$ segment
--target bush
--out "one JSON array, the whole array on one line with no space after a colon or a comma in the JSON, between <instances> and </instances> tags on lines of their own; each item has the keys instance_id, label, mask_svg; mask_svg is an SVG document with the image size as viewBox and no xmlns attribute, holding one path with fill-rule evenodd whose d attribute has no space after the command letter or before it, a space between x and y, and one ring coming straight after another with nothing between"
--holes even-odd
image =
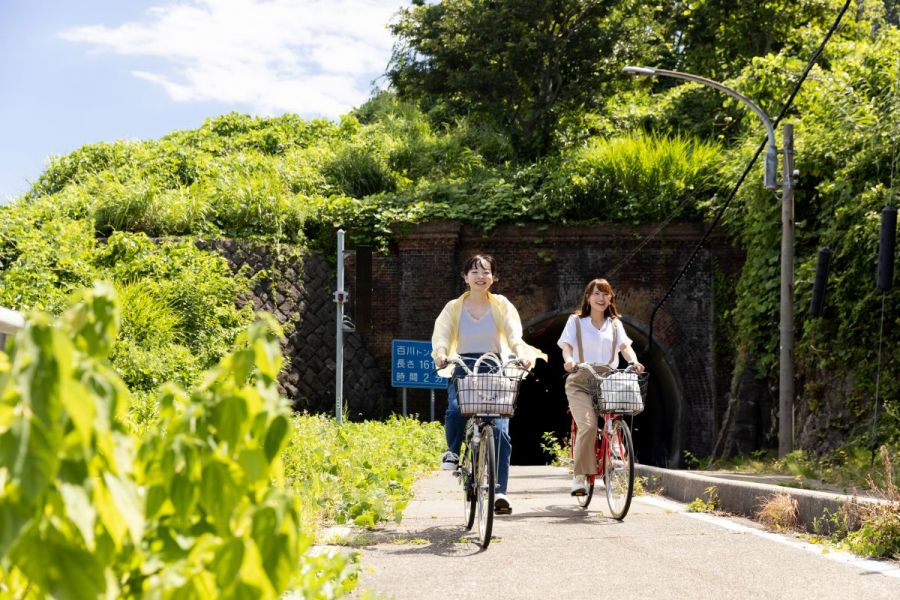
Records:
<instances>
[{"instance_id":1,"label":"bush","mask_svg":"<svg viewBox=\"0 0 900 600\"><path fill-rule=\"evenodd\" d=\"M371 529L384 520L399 520L411 494L411 486L419 475L432 469L434 461L444 442L443 429L439 423L422 423L414 419L394 417L384 422L371 421L338 425L333 419L323 416L298 415L293 420L293 434L284 455L286 482L304 501L305 505L319 507L328 518L340 523L351 523ZM321 516L318 511L308 510L306 514Z\"/></svg>"},{"instance_id":2,"label":"bush","mask_svg":"<svg viewBox=\"0 0 900 600\"><path fill-rule=\"evenodd\" d=\"M298 499L269 481L282 481L281 451L290 436L290 406L277 393L276 379L280 366L279 342L268 326L256 323L191 395L170 384L159 396L159 426L138 439L125 425L129 391L105 361L115 338L120 317L111 285L98 284L57 323L44 313L33 313L0 363L0 571L4 594L70 597L138 597L162 590L182 598L245 597L277 598L293 584L303 585L304 596L314 598L329 596L353 586L352 563L341 554L308 554L313 536L302 528Z\"/></svg>"},{"instance_id":3,"label":"bush","mask_svg":"<svg viewBox=\"0 0 900 600\"><path fill-rule=\"evenodd\" d=\"M625 221L635 223L659 221L672 217L684 219L696 218L701 203L706 203L719 187L717 176L722 159L720 149L713 144L679 136L668 137L638 133L614 138L594 138L582 149L572 151L561 161L551 189L545 192L550 202L559 202L566 207L563 215L575 221Z\"/></svg>"}]
</instances>

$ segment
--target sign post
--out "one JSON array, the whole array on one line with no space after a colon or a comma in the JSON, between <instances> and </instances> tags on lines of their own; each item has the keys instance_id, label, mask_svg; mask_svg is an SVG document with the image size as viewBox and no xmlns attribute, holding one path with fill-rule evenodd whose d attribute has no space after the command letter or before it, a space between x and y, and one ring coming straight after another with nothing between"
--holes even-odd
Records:
<instances>
[{"instance_id":1,"label":"sign post","mask_svg":"<svg viewBox=\"0 0 900 600\"><path fill-rule=\"evenodd\" d=\"M391 345L391 387L402 388L403 406L403 415L407 417L406 388L423 388L430 389L430 419L435 421L435 389L446 389L450 380L434 373L435 366L431 357L432 347L430 342L424 341L394 339Z\"/></svg>"}]
</instances>

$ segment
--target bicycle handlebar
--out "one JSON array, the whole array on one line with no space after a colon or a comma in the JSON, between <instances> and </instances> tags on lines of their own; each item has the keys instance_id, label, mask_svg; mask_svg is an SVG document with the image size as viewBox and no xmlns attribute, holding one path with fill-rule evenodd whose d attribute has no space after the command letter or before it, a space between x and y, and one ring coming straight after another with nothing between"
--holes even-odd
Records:
<instances>
[{"instance_id":1,"label":"bicycle handlebar","mask_svg":"<svg viewBox=\"0 0 900 600\"><path fill-rule=\"evenodd\" d=\"M454 364L462 367L465 371L467 376L475 374L472 370L459 355L448 357L448 364ZM514 365L520 369L527 370L524 365L523 361L517 358L515 359L509 359L496 366L499 372L503 372L509 365Z\"/></svg>"},{"instance_id":2,"label":"bicycle handlebar","mask_svg":"<svg viewBox=\"0 0 900 600\"><path fill-rule=\"evenodd\" d=\"M637 372L633 365L629 365L624 369L613 369L601 374L596 372L596 371L592 365L588 363L583 362L581 363L576 363L575 367L576 367L575 371L584 370L588 370L595 378L599 379L605 377L614 372L620 372L624 373L631 372Z\"/></svg>"}]
</instances>

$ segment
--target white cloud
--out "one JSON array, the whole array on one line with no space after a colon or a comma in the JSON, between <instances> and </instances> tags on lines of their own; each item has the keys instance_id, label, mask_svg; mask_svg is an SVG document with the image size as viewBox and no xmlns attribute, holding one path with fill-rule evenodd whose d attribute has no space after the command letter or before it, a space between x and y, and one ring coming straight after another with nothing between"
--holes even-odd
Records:
<instances>
[{"instance_id":1,"label":"white cloud","mask_svg":"<svg viewBox=\"0 0 900 600\"><path fill-rule=\"evenodd\" d=\"M334 117L363 102L369 96L372 80L383 74L393 42L386 25L399 8L409 2L401 0L192 0L155 6L148 10L146 22L129 22L117 26L93 25L69 29L59 34L65 39L119 55L163 59L163 70L133 69L132 75L161 86L175 102L216 101L249 105L254 112L268 114L287 112Z\"/></svg>"}]
</instances>

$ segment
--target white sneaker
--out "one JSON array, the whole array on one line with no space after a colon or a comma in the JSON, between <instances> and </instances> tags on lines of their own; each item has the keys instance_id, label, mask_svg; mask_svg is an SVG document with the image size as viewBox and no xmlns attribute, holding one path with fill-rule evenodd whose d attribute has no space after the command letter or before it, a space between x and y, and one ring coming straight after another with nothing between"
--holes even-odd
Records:
<instances>
[{"instance_id":1,"label":"white sneaker","mask_svg":"<svg viewBox=\"0 0 900 600\"><path fill-rule=\"evenodd\" d=\"M512 511L512 509L506 494L496 493L494 503L494 510L495 514L510 514Z\"/></svg>"},{"instance_id":2,"label":"white sneaker","mask_svg":"<svg viewBox=\"0 0 900 600\"><path fill-rule=\"evenodd\" d=\"M575 475L573 479L571 487L571 496L583 496L587 495L588 491L588 487L587 482L585 476L581 475Z\"/></svg>"},{"instance_id":3,"label":"white sneaker","mask_svg":"<svg viewBox=\"0 0 900 600\"><path fill-rule=\"evenodd\" d=\"M453 471L457 470L458 466L459 459L458 455L448 450L442 455L441 460L441 465L443 470L448 470Z\"/></svg>"}]
</instances>

